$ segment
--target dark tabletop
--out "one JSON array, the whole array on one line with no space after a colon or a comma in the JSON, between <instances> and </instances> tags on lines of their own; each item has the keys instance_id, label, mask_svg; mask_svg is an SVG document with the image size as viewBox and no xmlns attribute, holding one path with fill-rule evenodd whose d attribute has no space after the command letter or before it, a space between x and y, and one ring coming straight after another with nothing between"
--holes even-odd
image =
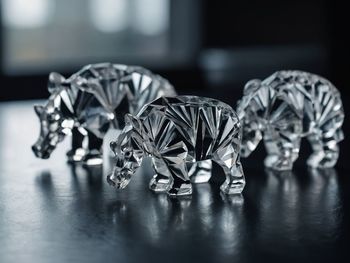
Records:
<instances>
[{"instance_id":1,"label":"dark tabletop","mask_svg":"<svg viewBox=\"0 0 350 263\"><path fill-rule=\"evenodd\" d=\"M104 167L85 168L80 166L72 167L65 162L65 153L68 149L69 138L58 147L49 160L36 159L29 148L38 135L39 124L32 110L32 102L0 103L0 262L182 262L349 262L350 244L349 215L350 185L346 142L341 146L342 156L336 169L310 171L304 166L305 158L301 157L293 172L275 173L264 170L262 162L263 152L255 154L243 161L247 184L242 196L223 197L218 190L222 175L221 169L215 167L214 178L210 184L199 184L194 187L194 192L191 198L172 199L163 194L156 195L148 190L148 182L152 174L149 162L145 161L142 167L125 190L117 191L106 183L105 176L109 169L107 160Z\"/></svg>"}]
</instances>

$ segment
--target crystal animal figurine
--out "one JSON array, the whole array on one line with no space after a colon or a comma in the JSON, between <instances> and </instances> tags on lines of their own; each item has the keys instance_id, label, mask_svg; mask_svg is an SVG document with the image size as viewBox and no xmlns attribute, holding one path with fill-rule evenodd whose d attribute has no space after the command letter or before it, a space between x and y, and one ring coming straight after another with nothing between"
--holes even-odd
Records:
<instances>
[{"instance_id":1,"label":"crystal animal figurine","mask_svg":"<svg viewBox=\"0 0 350 263\"><path fill-rule=\"evenodd\" d=\"M41 126L40 136L32 148L36 156L44 159L48 159L58 143L68 134L72 134L72 148L67 154L69 162L83 162L88 165L97 165L102 163L102 147L103 138L109 128L122 129L124 125L124 114L129 113L136 114L145 104L165 95L171 96L175 94L174 88L168 81L143 68L109 63L87 65L67 79L57 73L51 73L49 76L48 89L51 95L44 106L35 106L35 111L40 120Z\"/></svg>"},{"instance_id":2,"label":"crystal animal figurine","mask_svg":"<svg viewBox=\"0 0 350 263\"><path fill-rule=\"evenodd\" d=\"M226 177L225 181L220 188L226 194L234 194L241 193L245 184L244 176L239 156L241 137L240 123L237 115L231 107L217 100L202 97L188 96L179 96L177 97L162 97L146 105L136 116L126 114L126 125L117 140L111 143L111 148L116 156L116 164L112 174L107 177L107 181L117 188L125 188L136 170L140 166L144 156L150 156L156 173L150 182L149 187L155 192L166 192L172 196L191 195L192 188L189 171L202 163L207 164L213 160L222 167Z\"/></svg>"},{"instance_id":3,"label":"crystal animal figurine","mask_svg":"<svg viewBox=\"0 0 350 263\"><path fill-rule=\"evenodd\" d=\"M306 137L312 146L313 152L307 162L308 166L315 168L327 168L332 167L336 164L339 154L338 144L344 137L341 128L344 118L344 113L340 93L329 81L317 75L299 71L278 71L263 81L257 80L251 80L245 85L243 98L238 104L237 111L243 126L243 134L241 151L242 157L248 157L263 137L267 154L265 161L265 166L275 170L291 170L294 162L298 158L301 138Z\"/></svg>"}]
</instances>

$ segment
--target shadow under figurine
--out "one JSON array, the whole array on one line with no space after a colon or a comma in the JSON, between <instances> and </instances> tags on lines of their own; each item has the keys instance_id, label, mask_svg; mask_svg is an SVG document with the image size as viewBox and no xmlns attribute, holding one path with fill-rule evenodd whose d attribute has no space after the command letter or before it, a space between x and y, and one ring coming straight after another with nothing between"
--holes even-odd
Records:
<instances>
[{"instance_id":1,"label":"shadow under figurine","mask_svg":"<svg viewBox=\"0 0 350 263\"><path fill-rule=\"evenodd\" d=\"M168 81L152 73L144 68L107 63L87 65L67 79L57 73L51 73L49 77L48 89L51 94L45 106L35 106L35 111L40 120L41 126L40 135L37 141L31 148L37 157L47 159L60 141L64 139L67 134L72 134L72 148L67 154L69 162L83 162L88 165L100 165L102 161L102 145L104 136L110 128L121 130L124 126L124 114L129 113L136 114L145 104L165 95L172 96L176 94L174 89Z\"/></svg>"},{"instance_id":2,"label":"shadow under figurine","mask_svg":"<svg viewBox=\"0 0 350 263\"><path fill-rule=\"evenodd\" d=\"M226 178L225 182L220 187L225 194L237 194L242 192L245 184L244 176L239 156L241 137L241 132L239 119L231 107L217 100L207 98L191 96L180 96L176 97L162 97L145 106L136 116L126 115L126 125L117 140L111 143L111 148L116 156L116 164L112 174L107 177L108 183L118 188L125 188L136 170L141 164L144 155L150 156L156 173L151 180L149 185L150 189L156 192L166 192L172 196L192 195L192 188L189 171L202 162L207 163L213 160L223 168Z\"/></svg>"},{"instance_id":3,"label":"shadow under figurine","mask_svg":"<svg viewBox=\"0 0 350 263\"><path fill-rule=\"evenodd\" d=\"M238 104L237 112L242 124L243 134L241 151L242 157L248 157L263 137L268 156L265 160L265 166L277 170L291 170L294 162L298 158L301 138L306 136L312 147L313 151L307 162L308 166L315 168L329 168L334 166L338 160L339 152L338 144L344 137L341 128L344 118L344 113L340 93L329 81L317 75L299 71L278 71L263 81L257 80L251 80L245 85L243 98Z\"/></svg>"}]
</instances>

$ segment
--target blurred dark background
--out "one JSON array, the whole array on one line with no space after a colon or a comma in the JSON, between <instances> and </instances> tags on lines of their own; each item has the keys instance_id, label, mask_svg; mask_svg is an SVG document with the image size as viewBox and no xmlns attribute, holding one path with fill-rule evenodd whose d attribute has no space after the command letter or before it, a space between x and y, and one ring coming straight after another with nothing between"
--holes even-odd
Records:
<instances>
[{"instance_id":1,"label":"blurred dark background","mask_svg":"<svg viewBox=\"0 0 350 263\"><path fill-rule=\"evenodd\" d=\"M331 80L342 93L346 93L349 85L348 70L350 69L348 16L345 2L328 0L295 0L235 1L225 0L219 1L201 0L64 0L1 0L1 30L0 39L1 47L0 100L16 100L44 98L48 96L46 88L47 76L50 71L57 71L68 76L86 64L107 61L118 63L142 65L168 78L181 94L188 93L211 95L228 100L227 94L232 94L232 98L239 97L244 83L251 78L264 78L279 69L300 69L320 74Z\"/></svg>"}]
</instances>

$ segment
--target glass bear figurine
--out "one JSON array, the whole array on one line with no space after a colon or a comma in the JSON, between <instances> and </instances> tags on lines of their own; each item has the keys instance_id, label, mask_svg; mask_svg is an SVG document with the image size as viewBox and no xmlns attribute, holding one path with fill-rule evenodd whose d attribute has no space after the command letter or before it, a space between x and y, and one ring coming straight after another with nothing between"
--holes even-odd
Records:
<instances>
[{"instance_id":1,"label":"glass bear figurine","mask_svg":"<svg viewBox=\"0 0 350 263\"><path fill-rule=\"evenodd\" d=\"M176 94L174 89L168 81L143 68L109 63L87 65L67 79L57 73L51 73L49 76L48 89L51 95L44 106L35 106L35 111L40 120L41 126L40 135L37 142L31 147L36 156L44 159L48 159L58 143L64 139L65 135L72 134L72 148L67 154L69 162L83 162L88 165L97 165L102 163L102 147L103 137L110 128L120 129L124 128L124 114L129 113L136 114L145 104L165 95L172 96Z\"/></svg>"},{"instance_id":2,"label":"glass bear figurine","mask_svg":"<svg viewBox=\"0 0 350 263\"><path fill-rule=\"evenodd\" d=\"M243 157L247 157L253 152L262 138L268 155L265 160L265 166L275 170L291 170L294 162L298 158L301 138L306 137L312 146L313 152L307 161L308 166L315 168L327 168L332 167L336 164L339 154L338 143L344 138L341 128L344 118L344 113L340 93L329 81L317 75L299 71L278 71L263 81L259 80L251 80L245 85L243 98L238 103L237 112L241 121L243 132L241 152Z\"/></svg>"},{"instance_id":3,"label":"glass bear figurine","mask_svg":"<svg viewBox=\"0 0 350 263\"><path fill-rule=\"evenodd\" d=\"M189 175L194 166L214 161L222 167L226 177L225 181L221 186L222 192L226 194L238 194L242 192L245 184L244 176L239 156L241 140L241 126L237 115L231 107L220 101L207 98L192 96L180 96L176 97L163 97L156 100L143 107L141 111L135 116L126 114L126 125L117 140L111 143L111 148L116 155L115 166L112 174L107 177L108 183L118 188L125 188L136 170L140 166L144 156L150 156L156 173L150 181L149 188L156 192L166 192L171 196L179 196L192 194L191 176L197 176L193 173Z\"/></svg>"}]
</instances>

